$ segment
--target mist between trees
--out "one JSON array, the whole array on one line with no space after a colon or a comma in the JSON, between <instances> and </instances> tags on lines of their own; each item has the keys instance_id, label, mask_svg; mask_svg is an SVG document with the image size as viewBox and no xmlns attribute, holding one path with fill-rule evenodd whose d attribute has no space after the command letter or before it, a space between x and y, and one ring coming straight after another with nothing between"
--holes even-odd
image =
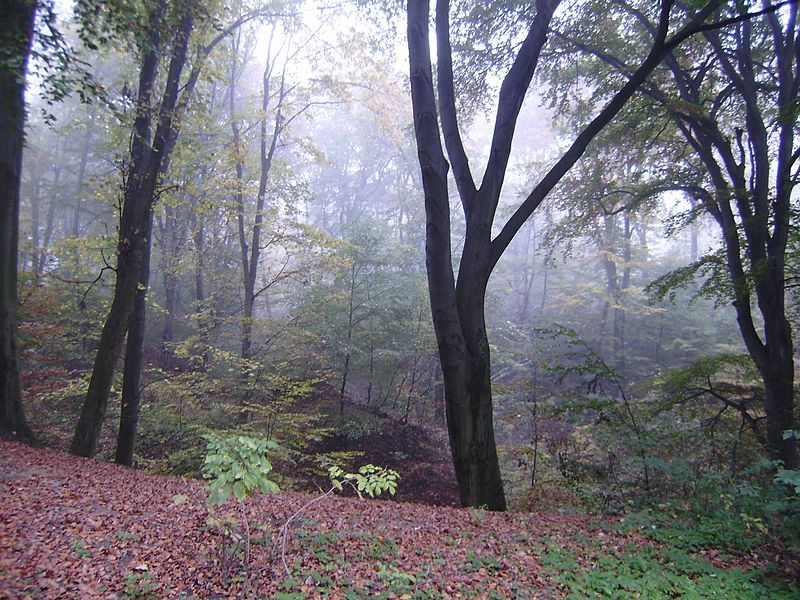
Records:
<instances>
[{"instance_id":1,"label":"mist between trees","mask_svg":"<svg viewBox=\"0 0 800 600\"><path fill-rule=\"evenodd\" d=\"M654 498L701 492L703 481L743 482L764 459L775 468L798 468L794 395L797 267L797 4L792 2L462 2L356 3L157 0L123 3L81 0L71 7L14 0L0 14L20 22L3 34L2 433L160 473L199 474L205 432L234 429L273 439L281 448L275 469L297 488L310 487L333 461L362 459L416 473L412 497L493 509L575 507L622 511ZM27 76L27 119L19 100Z\"/></svg>"}]
</instances>

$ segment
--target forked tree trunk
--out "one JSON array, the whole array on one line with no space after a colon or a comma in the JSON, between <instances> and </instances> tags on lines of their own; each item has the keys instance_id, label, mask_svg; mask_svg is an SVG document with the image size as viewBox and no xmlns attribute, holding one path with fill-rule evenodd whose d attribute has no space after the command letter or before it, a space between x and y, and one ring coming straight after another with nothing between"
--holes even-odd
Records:
<instances>
[{"instance_id":1,"label":"forked tree trunk","mask_svg":"<svg viewBox=\"0 0 800 600\"><path fill-rule=\"evenodd\" d=\"M128 331L122 389L122 403L115 458L117 464L132 466L141 407L141 384L144 361L144 343L146 324L146 303L149 286L155 197L155 187L148 206L139 279ZM191 0L186 0L169 65L168 81L159 115L159 126L156 134L158 159L153 166L155 171L154 180L156 185L166 176L178 135L179 120L175 114L178 92L178 84L186 59L186 52L193 25L193 16ZM184 98L192 93L194 84L192 79L184 89Z\"/></svg>"},{"instance_id":2,"label":"forked tree trunk","mask_svg":"<svg viewBox=\"0 0 800 600\"><path fill-rule=\"evenodd\" d=\"M24 94L26 68L31 46L37 3L33 0L9 0L0 5L0 18L3 24L0 39L4 51L9 53L0 63L0 437L34 442L34 436L26 420L22 403L19 373L19 352L17 338L17 284L19 221L19 198L24 136L25 111ZM16 61L16 68L8 68Z\"/></svg>"},{"instance_id":3,"label":"forked tree trunk","mask_svg":"<svg viewBox=\"0 0 800 600\"><path fill-rule=\"evenodd\" d=\"M503 511L505 504L493 432L489 350L484 319L485 290L491 271L525 222L585 151L591 141L623 107L667 53L700 28L723 0L713 0L699 10L672 38L667 38L671 3L662 3L650 52L619 91L575 139L571 146L533 189L492 240L492 228L511 151L517 117L533 77L558 0L537 0L535 17L500 88L496 120L484 175L479 188L474 181L458 125L451 51L448 0L436 0L437 95L434 90L428 30L430 17L428 0L409 0L407 5L410 76L415 136L425 198L426 218L426 262L432 312L444 377L449 436L462 500L462 504ZM466 221L466 233L456 285L452 265L448 173L450 165L445 157L441 139L445 142Z\"/></svg>"},{"instance_id":4,"label":"forked tree trunk","mask_svg":"<svg viewBox=\"0 0 800 600\"><path fill-rule=\"evenodd\" d=\"M470 280L458 290L457 315L452 313L445 318L434 319L444 378L446 412L452 457L457 477L462 505L478 507L483 506L491 510L505 510L506 505L494 434L490 352L486 331L482 288L487 284L481 275L471 273L462 261L459 281ZM446 312L444 299L431 295L432 309L442 315ZM453 328L453 316L459 324L460 336Z\"/></svg>"},{"instance_id":5,"label":"forked tree trunk","mask_svg":"<svg viewBox=\"0 0 800 600\"><path fill-rule=\"evenodd\" d=\"M151 99L153 85L156 79L161 48L160 30L166 2L162 1L154 11L150 24L150 42L144 55L140 76L136 118L131 153L131 164L124 192L124 204L120 222L115 291L112 305L103 328L88 391L70 449L71 453L81 456L93 456L96 452L101 428L106 414L111 386L130 322L149 249L149 223L162 163L166 157L165 150L173 132L173 118L179 90L180 75L186 60L187 42L193 26L192 0L186 0L176 36L165 87L159 109L156 131L149 144L152 119Z\"/></svg>"},{"instance_id":6,"label":"forked tree trunk","mask_svg":"<svg viewBox=\"0 0 800 600\"><path fill-rule=\"evenodd\" d=\"M148 184L143 191L138 185L135 194L127 194L120 224L120 241L118 245L115 292L111 308L104 324L88 390L70 449L74 455L91 457L96 453L100 432L105 417L114 376L130 321L138 286L145 242L142 233L146 228L146 222L142 221L142 208L133 206L139 202L146 202Z\"/></svg>"},{"instance_id":7,"label":"forked tree trunk","mask_svg":"<svg viewBox=\"0 0 800 600\"><path fill-rule=\"evenodd\" d=\"M243 158L241 154L241 145L239 125L235 118L236 64L232 64L229 94L229 105L232 122L233 143L236 154L236 172L237 190L236 195L239 238L242 268L243 294L243 312L241 324L241 357L246 360L252 357L252 341L257 277L261 254L261 240L264 224L264 212L268 184L278 141L284 126L283 108L286 95L285 77L286 63L284 63L277 93L273 127L268 126L267 115L273 94L271 90L271 78L278 59L272 55L272 34L268 42L265 68L262 78L262 118L260 122L260 176L252 227L248 230L245 223L243 180ZM247 377L245 368L242 376Z\"/></svg>"}]
</instances>

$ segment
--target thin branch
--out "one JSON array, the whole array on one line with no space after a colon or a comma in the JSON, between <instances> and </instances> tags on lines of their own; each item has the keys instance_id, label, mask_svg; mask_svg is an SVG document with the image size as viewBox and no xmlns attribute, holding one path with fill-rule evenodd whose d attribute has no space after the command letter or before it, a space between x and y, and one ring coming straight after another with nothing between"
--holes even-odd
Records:
<instances>
[{"instance_id":1,"label":"thin branch","mask_svg":"<svg viewBox=\"0 0 800 600\"><path fill-rule=\"evenodd\" d=\"M281 560L287 576L291 576L291 572L286 561L286 549L288 537L288 529L291 522L304 512L306 509L330 496L337 488L333 485L327 492L309 501L305 504L293 514L287 520L279 529L279 535L281 539Z\"/></svg>"}]
</instances>

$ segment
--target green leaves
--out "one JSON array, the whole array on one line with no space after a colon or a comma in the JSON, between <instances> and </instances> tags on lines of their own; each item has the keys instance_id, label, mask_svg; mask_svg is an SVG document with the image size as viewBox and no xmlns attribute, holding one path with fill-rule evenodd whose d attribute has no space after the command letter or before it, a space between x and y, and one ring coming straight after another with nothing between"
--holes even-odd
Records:
<instances>
[{"instance_id":1,"label":"green leaves","mask_svg":"<svg viewBox=\"0 0 800 600\"><path fill-rule=\"evenodd\" d=\"M346 473L338 466L329 467L329 477L334 488L343 492L344 484L349 485L361 499L364 493L374 498L384 492L388 492L393 496L396 492L399 474L393 470L369 464L359 468L358 473Z\"/></svg>"},{"instance_id":2,"label":"green leaves","mask_svg":"<svg viewBox=\"0 0 800 600\"><path fill-rule=\"evenodd\" d=\"M272 465L267 456L268 452L277 449L277 444L271 440L243 435L220 436L212 434L202 436L207 442L207 454L202 469L203 478L213 480L208 484L209 502L212 506L224 504L232 494L238 502L252 496L258 491L265 493L275 493L279 491L278 485L267 476L272 470Z\"/></svg>"},{"instance_id":3,"label":"green leaves","mask_svg":"<svg viewBox=\"0 0 800 600\"><path fill-rule=\"evenodd\" d=\"M773 481L777 484L785 485L793 488L795 495L800 497L800 470L795 469L793 470L779 468L774 476Z\"/></svg>"}]
</instances>

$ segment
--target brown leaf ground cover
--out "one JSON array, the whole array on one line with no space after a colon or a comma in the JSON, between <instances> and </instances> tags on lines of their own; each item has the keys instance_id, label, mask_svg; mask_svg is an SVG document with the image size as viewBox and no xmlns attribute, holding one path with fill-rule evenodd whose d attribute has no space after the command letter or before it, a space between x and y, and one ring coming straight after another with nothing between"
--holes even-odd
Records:
<instances>
[{"instance_id":1,"label":"brown leaf ground cover","mask_svg":"<svg viewBox=\"0 0 800 600\"><path fill-rule=\"evenodd\" d=\"M589 517L536 514L504 514L376 500L330 497L310 507L291 529L285 557L293 574L288 579L281 563L278 527L313 496L284 492L226 505L230 515L251 525L252 538L248 590L252 598L368 598L557 598L564 594L553 579L553 569L543 569L539 559L545 548L578 549L588 537L610 553L628 543L645 543L634 537L613 533ZM153 475L49 450L0 441L0 598L233 598L242 596L241 555L221 560L221 533L210 524L203 481Z\"/></svg>"}]
</instances>

